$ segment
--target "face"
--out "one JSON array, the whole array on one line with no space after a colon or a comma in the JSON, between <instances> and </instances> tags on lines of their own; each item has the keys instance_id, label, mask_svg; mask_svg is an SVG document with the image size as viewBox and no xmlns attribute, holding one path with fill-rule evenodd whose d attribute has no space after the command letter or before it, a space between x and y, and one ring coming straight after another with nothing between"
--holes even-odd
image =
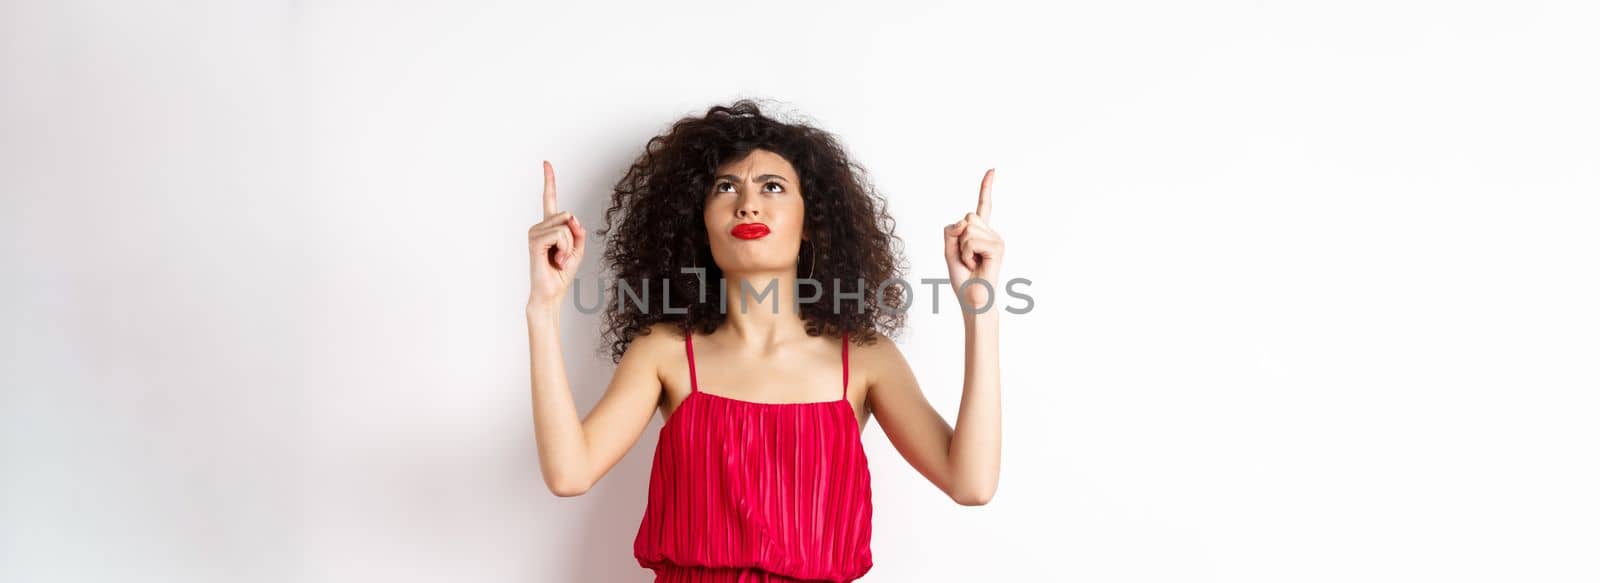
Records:
<instances>
[{"instance_id":1,"label":"face","mask_svg":"<svg viewBox=\"0 0 1600 583\"><path fill-rule=\"evenodd\" d=\"M711 190L707 195L704 213L712 253L718 266L727 273L792 273L796 266L804 224L804 207L798 174L788 161L776 153L757 149L743 159L722 164L715 172ZM766 282L751 282L758 290Z\"/></svg>"}]
</instances>

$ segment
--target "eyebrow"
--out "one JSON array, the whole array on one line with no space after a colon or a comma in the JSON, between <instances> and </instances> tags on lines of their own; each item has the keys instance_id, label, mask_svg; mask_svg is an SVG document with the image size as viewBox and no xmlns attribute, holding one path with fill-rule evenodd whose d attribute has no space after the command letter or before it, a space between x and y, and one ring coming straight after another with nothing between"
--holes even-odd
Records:
<instances>
[{"instance_id":1,"label":"eyebrow","mask_svg":"<svg viewBox=\"0 0 1600 583\"><path fill-rule=\"evenodd\" d=\"M764 174L755 177L754 181L763 181L767 179L776 179L788 182L786 178L782 176L773 174ZM725 178L732 179L736 181L740 179L739 176L728 174L717 176L716 179L721 179Z\"/></svg>"}]
</instances>

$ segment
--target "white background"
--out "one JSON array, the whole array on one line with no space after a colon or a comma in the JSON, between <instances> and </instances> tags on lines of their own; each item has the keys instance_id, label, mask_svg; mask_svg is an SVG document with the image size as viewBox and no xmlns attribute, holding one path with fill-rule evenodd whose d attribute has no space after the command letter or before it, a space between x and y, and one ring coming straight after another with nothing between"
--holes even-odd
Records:
<instances>
[{"instance_id":1,"label":"white background","mask_svg":"<svg viewBox=\"0 0 1600 583\"><path fill-rule=\"evenodd\" d=\"M647 140L675 119L742 96L774 99L842 138L888 197L916 277L945 277L938 230L973 207L983 170L997 167L993 224L1009 243L1005 276L1033 279L1034 311L1003 319L1004 467L998 494L987 507L959 507L904 463L873 422L864 434L875 480L874 582L1032 580L1094 582L1594 581L1600 578L1600 272L1600 134L1597 11L1581 2L1111 3L1044 7L1044 3L683 3L75 2L0 2L0 232L4 232L0 436L0 581L649 581L631 555L659 418L629 455L585 497L555 498L539 478L527 381L525 229L537 219L540 159L556 164L563 204L595 230L610 186ZM932 402L952 421L960 398L960 316L931 313L922 288L902 344ZM568 310L564 354L584 413L598 399L612 368L597 351L598 320Z\"/></svg>"}]
</instances>

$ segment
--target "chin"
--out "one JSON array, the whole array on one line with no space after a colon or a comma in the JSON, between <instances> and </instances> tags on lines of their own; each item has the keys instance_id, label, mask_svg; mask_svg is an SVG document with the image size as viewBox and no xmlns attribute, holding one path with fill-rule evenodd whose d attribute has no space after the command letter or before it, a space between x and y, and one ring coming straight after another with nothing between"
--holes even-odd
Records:
<instances>
[{"instance_id":1,"label":"chin","mask_svg":"<svg viewBox=\"0 0 1600 583\"><path fill-rule=\"evenodd\" d=\"M794 267L792 263L763 262L737 262L732 265L722 266L724 272L768 274L776 275L781 274L794 273Z\"/></svg>"}]
</instances>

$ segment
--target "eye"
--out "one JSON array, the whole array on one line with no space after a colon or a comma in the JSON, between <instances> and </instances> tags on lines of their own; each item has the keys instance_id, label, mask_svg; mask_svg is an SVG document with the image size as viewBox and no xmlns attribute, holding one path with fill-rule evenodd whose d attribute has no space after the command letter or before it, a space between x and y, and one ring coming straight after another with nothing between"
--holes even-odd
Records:
<instances>
[{"instance_id":1,"label":"eye","mask_svg":"<svg viewBox=\"0 0 1600 583\"><path fill-rule=\"evenodd\" d=\"M717 193L732 192L732 190L723 190L724 186L730 187L734 186L732 182L722 181L714 184L713 192ZM781 183L774 181L769 181L762 186L764 187L773 186L778 187L774 190L766 190L766 192L784 192L786 191Z\"/></svg>"}]
</instances>

